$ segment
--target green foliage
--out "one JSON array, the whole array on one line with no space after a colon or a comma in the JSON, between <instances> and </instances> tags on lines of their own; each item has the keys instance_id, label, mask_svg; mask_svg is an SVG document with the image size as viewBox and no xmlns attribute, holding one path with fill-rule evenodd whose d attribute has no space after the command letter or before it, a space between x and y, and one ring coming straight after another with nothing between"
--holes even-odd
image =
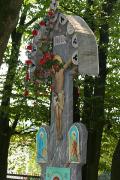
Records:
<instances>
[{"instance_id":1,"label":"green foliage","mask_svg":"<svg viewBox=\"0 0 120 180\"><path fill-rule=\"evenodd\" d=\"M19 122L21 122L20 124L23 124L23 126L19 127L19 124L18 126L16 130L20 131L20 130L22 127L24 131L24 128L28 128L29 126L34 127L35 125L40 126L42 122L47 122L47 117L49 117L49 92L44 85L40 84L37 88L38 89L34 90L34 84L31 84L30 89L30 93L28 98L25 98L24 95L25 83L24 85L25 71L24 66L19 66L17 69L17 71L14 83L13 89L13 93L11 97L10 119L11 123L12 124L15 118L16 114L20 115L19 116ZM31 121L30 125L27 127L27 123L24 125L26 121L29 124L29 121Z\"/></svg>"},{"instance_id":2,"label":"green foliage","mask_svg":"<svg viewBox=\"0 0 120 180\"><path fill-rule=\"evenodd\" d=\"M113 16L109 18L110 31L109 32L110 35L109 40L108 54L107 67L107 78L106 83L105 102L105 120L106 118L105 124L106 122L105 128L103 133L101 151L100 168L100 172L106 171L105 170L110 172L111 168L112 156L114 152L115 148L119 138L120 138L120 91L119 87L120 81L120 70L119 72L120 63L119 58L120 60L119 52L118 52L120 48L118 34L118 30L120 26L119 18L118 13L119 15L119 6L120 4L117 4L113 12Z\"/></svg>"},{"instance_id":3,"label":"green foliage","mask_svg":"<svg viewBox=\"0 0 120 180\"><path fill-rule=\"evenodd\" d=\"M26 151L23 147L23 143L25 147L32 146L33 143L35 143L35 138L36 132L40 126L40 125L44 123L48 123L49 119L49 97L50 93L48 88L43 84L41 84L35 88L33 87L36 85L32 84L30 85L31 92L28 99L24 97L25 81L25 69L24 64L22 64L20 60L19 62L20 56L18 60L16 51L14 51L13 46L13 39L10 39L7 50L5 56L5 61L11 69L11 75L7 77L7 84L11 86L11 76L15 74L14 81L12 87L12 91L10 94L10 106L8 106L2 107L2 111L9 113L9 123L12 135L14 134L16 136L12 136L11 142L11 146L9 152L10 154L13 153L12 159L9 161L10 169L15 171L20 172L24 171L26 169L26 165L25 163L23 167L22 165L22 161L23 163L25 157L21 156L19 160L18 155L20 156L20 151L24 152ZM19 48L19 44L15 44L18 37L19 37L20 33L24 33L22 41L21 48L25 48L25 43L24 46L25 40L28 41L28 36L26 33L25 29L29 26L31 28L27 28L31 31L32 27L31 24L37 19L41 17L45 14L45 11L48 6L48 3L43 2L43 6L42 4L31 4L31 1L25 1L25 3L21 10L21 19L25 16L27 12L28 16L28 17L25 23L21 25L21 20L19 22L15 31L14 32L14 41L15 47ZM1 101L4 90L5 85L4 83L2 87L1 85ZM1 83L6 82L6 76L1 76ZM16 158L15 155L12 149L16 150L18 146L18 153ZM13 130L14 123L17 123L17 127ZM13 62L13 57L15 61L15 65ZM7 88L6 93L8 93L9 89L8 90ZM11 162L14 160L15 164ZM33 15L34 13L35 17L34 19ZM17 67L16 69L13 67ZM28 149L27 147L27 151L29 151Z\"/></svg>"},{"instance_id":4,"label":"green foliage","mask_svg":"<svg viewBox=\"0 0 120 180\"><path fill-rule=\"evenodd\" d=\"M117 143L118 143L118 139L120 138L120 122L112 122L112 124L106 125L106 128L105 126L102 139L101 154L101 155L99 167L100 171L99 172L100 174L104 172L105 171L110 172L111 170L112 157Z\"/></svg>"},{"instance_id":5,"label":"green foliage","mask_svg":"<svg viewBox=\"0 0 120 180\"><path fill-rule=\"evenodd\" d=\"M27 137L13 136L11 140L10 150L9 150L8 167L8 171L10 171L12 173L16 173L16 172L20 174L40 175L41 168L40 168L39 164L36 163L36 145L34 139L34 137L32 143L29 137Z\"/></svg>"}]
</instances>

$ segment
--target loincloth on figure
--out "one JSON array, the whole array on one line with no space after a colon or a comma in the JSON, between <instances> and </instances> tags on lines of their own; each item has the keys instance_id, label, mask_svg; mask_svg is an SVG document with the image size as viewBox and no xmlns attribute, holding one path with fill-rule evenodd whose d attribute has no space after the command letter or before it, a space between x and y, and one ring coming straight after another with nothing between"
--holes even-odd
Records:
<instances>
[{"instance_id":1,"label":"loincloth on figure","mask_svg":"<svg viewBox=\"0 0 120 180\"><path fill-rule=\"evenodd\" d=\"M58 106L63 112L64 104L64 91L62 89L62 91L58 93L58 94L54 96L54 107Z\"/></svg>"}]
</instances>

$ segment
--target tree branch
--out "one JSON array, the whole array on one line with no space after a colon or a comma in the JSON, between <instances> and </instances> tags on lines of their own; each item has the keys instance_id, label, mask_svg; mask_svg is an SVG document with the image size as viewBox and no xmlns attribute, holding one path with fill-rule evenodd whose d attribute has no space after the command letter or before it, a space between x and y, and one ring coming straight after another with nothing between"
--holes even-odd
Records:
<instances>
[{"instance_id":1,"label":"tree branch","mask_svg":"<svg viewBox=\"0 0 120 180\"><path fill-rule=\"evenodd\" d=\"M23 130L21 131L14 131L13 135L22 135L29 134L33 132L37 132L37 130L31 130L24 132Z\"/></svg>"},{"instance_id":2,"label":"tree branch","mask_svg":"<svg viewBox=\"0 0 120 180\"><path fill-rule=\"evenodd\" d=\"M15 130L16 127L20 117L20 113L18 114L16 114L16 116L11 128L11 134L14 134Z\"/></svg>"},{"instance_id":3,"label":"tree branch","mask_svg":"<svg viewBox=\"0 0 120 180\"><path fill-rule=\"evenodd\" d=\"M20 9L23 2L23 0L0 0L0 64L1 66L3 56L6 49L7 44L9 39L9 37L11 33L16 26L18 19Z\"/></svg>"},{"instance_id":4,"label":"tree branch","mask_svg":"<svg viewBox=\"0 0 120 180\"><path fill-rule=\"evenodd\" d=\"M38 18L38 13L36 16L27 23L25 24L25 28L26 28L36 21Z\"/></svg>"}]
</instances>

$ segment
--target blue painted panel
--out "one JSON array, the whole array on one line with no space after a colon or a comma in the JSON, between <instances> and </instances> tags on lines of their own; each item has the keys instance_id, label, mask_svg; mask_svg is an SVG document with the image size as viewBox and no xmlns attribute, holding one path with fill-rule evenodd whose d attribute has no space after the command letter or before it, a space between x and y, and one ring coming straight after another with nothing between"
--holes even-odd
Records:
<instances>
[{"instance_id":1,"label":"blue painted panel","mask_svg":"<svg viewBox=\"0 0 120 180\"><path fill-rule=\"evenodd\" d=\"M70 129L68 135L68 143L69 149L68 147L69 151L69 161L72 163L80 163L80 153L79 138L79 133L78 129L74 124Z\"/></svg>"},{"instance_id":2,"label":"blue painted panel","mask_svg":"<svg viewBox=\"0 0 120 180\"><path fill-rule=\"evenodd\" d=\"M52 167L47 167L46 172L46 180L70 180L70 168L66 168Z\"/></svg>"},{"instance_id":3,"label":"blue painted panel","mask_svg":"<svg viewBox=\"0 0 120 180\"><path fill-rule=\"evenodd\" d=\"M36 136L36 140L37 150L37 162L40 163L46 163L48 159L47 150L47 133L45 129L46 128L41 127L38 132Z\"/></svg>"}]
</instances>

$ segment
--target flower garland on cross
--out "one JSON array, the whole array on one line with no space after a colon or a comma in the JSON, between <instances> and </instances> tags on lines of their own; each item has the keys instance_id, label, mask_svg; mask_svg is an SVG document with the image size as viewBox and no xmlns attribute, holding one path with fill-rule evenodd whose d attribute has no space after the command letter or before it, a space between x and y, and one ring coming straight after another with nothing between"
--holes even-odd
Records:
<instances>
[{"instance_id":1,"label":"flower garland on cross","mask_svg":"<svg viewBox=\"0 0 120 180\"><path fill-rule=\"evenodd\" d=\"M38 84L38 82L42 80L46 80L51 87L51 90L55 90L54 89L53 85L51 85L51 81L53 74L53 68L57 70L56 71L63 67L63 64L56 60L54 55L52 51L53 51L53 47L52 32L54 26L55 20L54 22L56 11L57 11L58 1L56 0L52 0L49 10L47 14L42 21L41 20L39 24L36 24L32 32L32 39L31 43L28 44L26 48L27 49L28 61L27 59L25 63L26 65L26 70L25 85L25 89L24 96L28 96L29 94L28 87L28 83L31 81L37 84Z\"/></svg>"}]
</instances>

